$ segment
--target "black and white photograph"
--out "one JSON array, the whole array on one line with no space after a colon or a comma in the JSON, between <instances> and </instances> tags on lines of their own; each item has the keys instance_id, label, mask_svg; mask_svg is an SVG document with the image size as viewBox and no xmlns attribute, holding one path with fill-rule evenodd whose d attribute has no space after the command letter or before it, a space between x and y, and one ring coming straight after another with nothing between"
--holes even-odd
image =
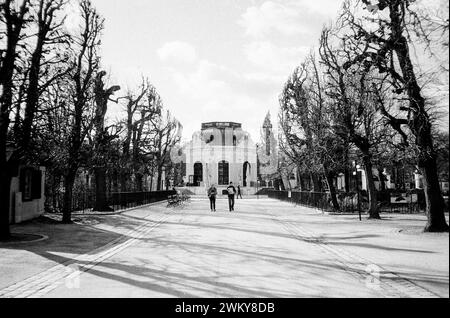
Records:
<instances>
[{"instance_id":1,"label":"black and white photograph","mask_svg":"<svg viewBox=\"0 0 450 318\"><path fill-rule=\"evenodd\" d=\"M280 313L285 309L275 300L328 299L449 299L449 1L441 0L0 0L0 303L14 299L147 299L161 305L168 299L163 313L209 315L224 313Z\"/></svg>"}]
</instances>

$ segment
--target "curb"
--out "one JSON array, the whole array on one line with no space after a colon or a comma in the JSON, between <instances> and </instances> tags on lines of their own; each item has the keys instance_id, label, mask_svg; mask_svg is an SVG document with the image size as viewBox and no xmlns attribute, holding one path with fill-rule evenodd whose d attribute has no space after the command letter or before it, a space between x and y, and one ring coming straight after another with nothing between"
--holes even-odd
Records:
<instances>
[{"instance_id":1,"label":"curb","mask_svg":"<svg viewBox=\"0 0 450 318\"><path fill-rule=\"evenodd\" d=\"M3 245L15 245L28 244L32 244L44 241L49 239L49 236L41 234L31 233L10 233L13 235L30 235L38 237L38 238L35 239L30 241L26 241L8 242L0 242L0 246Z\"/></svg>"}]
</instances>

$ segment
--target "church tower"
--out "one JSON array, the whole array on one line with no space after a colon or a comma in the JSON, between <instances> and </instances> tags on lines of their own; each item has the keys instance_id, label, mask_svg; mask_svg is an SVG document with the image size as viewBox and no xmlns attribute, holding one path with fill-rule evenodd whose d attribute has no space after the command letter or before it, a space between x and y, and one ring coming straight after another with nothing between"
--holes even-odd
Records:
<instances>
[{"instance_id":1,"label":"church tower","mask_svg":"<svg viewBox=\"0 0 450 318\"><path fill-rule=\"evenodd\" d=\"M264 121L263 127L265 144L266 144L266 155L269 156L271 155L271 141L272 129L273 127L271 121L270 111L269 111Z\"/></svg>"}]
</instances>

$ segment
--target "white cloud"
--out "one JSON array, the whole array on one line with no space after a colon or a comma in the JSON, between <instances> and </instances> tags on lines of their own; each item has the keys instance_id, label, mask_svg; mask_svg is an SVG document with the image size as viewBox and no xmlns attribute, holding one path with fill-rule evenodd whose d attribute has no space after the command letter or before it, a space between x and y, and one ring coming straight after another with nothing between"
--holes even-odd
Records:
<instances>
[{"instance_id":1,"label":"white cloud","mask_svg":"<svg viewBox=\"0 0 450 318\"><path fill-rule=\"evenodd\" d=\"M337 15L344 2L343 0L293 0L290 4L296 5L304 11L306 10L308 14L318 15L326 16L334 19Z\"/></svg>"},{"instance_id":2,"label":"white cloud","mask_svg":"<svg viewBox=\"0 0 450 318\"><path fill-rule=\"evenodd\" d=\"M271 76L282 76L287 77L302 61L309 52L317 43L322 25L330 18L336 14L337 8L341 5L341 1L333 0L317 1L295 0L268 0L259 5L254 5L246 9L238 22L244 29L248 43L243 46L243 53L251 64L257 68L257 72L265 72Z\"/></svg>"},{"instance_id":3,"label":"white cloud","mask_svg":"<svg viewBox=\"0 0 450 318\"><path fill-rule=\"evenodd\" d=\"M240 24L245 27L247 36L260 37L266 35L272 31L276 31L284 35L292 35L303 32L303 28L299 19L299 13L288 6L278 3L268 1L263 3L260 7L255 6L249 7L243 15Z\"/></svg>"},{"instance_id":4,"label":"white cloud","mask_svg":"<svg viewBox=\"0 0 450 318\"><path fill-rule=\"evenodd\" d=\"M165 62L170 62L174 61L177 62L192 63L197 60L197 53L195 48L190 44L185 42L178 41L170 42L163 45L161 48L156 51L160 59Z\"/></svg>"},{"instance_id":5,"label":"white cloud","mask_svg":"<svg viewBox=\"0 0 450 318\"><path fill-rule=\"evenodd\" d=\"M278 74L289 74L295 67L299 65L302 60L310 50L310 47L279 47L268 41L257 41L245 45L244 50L247 59L255 65L266 70L272 71Z\"/></svg>"},{"instance_id":6,"label":"white cloud","mask_svg":"<svg viewBox=\"0 0 450 318\"><path fill-rule=\"evenodd\" d=\"M311 0L275 1L267 1L258 6L252 6L248 8L239 21L239 24L245 28L245 35L257 38L262 38L270 34L275 34L288 37L291 36L306 35L318 27L325 22L326 18L334 18L343 1L335 0Z\"/></svg>"},{"instance_id":7,"label":"white cloud","mask_svg":"<svg viewBox=\"0 0 450 318\"><path fill-rule=\"evenodd\" d=\"M269 109L276 114L278 85L276 78L260 73L253 73L249 74L237 72L231 69L207 60L199 60L195 65L193 72L174 67L168 68L174 87L177 91L172 93L182 97L182 102L173 100L171 105L180 105L174 112L175 116L183 122L187 132L198 130L197 123L208 121L237 121L242 122L244 129L249 131L254 138L259 138L259 131L254 127L260 127L265 115ZM254 110L261 110L260 114ZM192 106L186 108L187 104Z\"/></svg>"},{"instance_id":8,"label":"white cloud","mask_svg":"<svg viewBox=\"0 0 450 318\"><path fill-rule=\"evenodd\" d=\"M223 69L217 65L205 60L201 60L197 65L195 71L187 74L177 69L171 69L173 78L181 93L186 96L190 96L192 98L208 98L213 96L220 91L226 88L226 83L218 76Z\"/></svg>"}]
</instances>

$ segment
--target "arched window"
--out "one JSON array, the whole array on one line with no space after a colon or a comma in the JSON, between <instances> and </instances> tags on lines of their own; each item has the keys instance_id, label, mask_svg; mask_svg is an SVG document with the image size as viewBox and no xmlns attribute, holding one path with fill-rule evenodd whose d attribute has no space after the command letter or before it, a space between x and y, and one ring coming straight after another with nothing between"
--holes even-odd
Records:
<instances>
[{"instance_id":1,"label":"arched window","mask_svg":"<svg viewBox=\"0 0 450 318\"><path fill-rule=\"evenodd\" d=\"M195 186L199 186L201 184L199 183L203 181L203 167L202 163L198 162L194 164L194 184Z\"/></svg>"},{"instance_id":2,"label":"arched window","mask_svg":"<svg viewBox=\"0 0 450 318\"><path fill-rule=\"evenodd\" d=\"M237 144L237 138L234 134L233 139L233 146L236 146Z\"/></svg>"},{"instance_id":3,"label":"arched window","mask_svg":"<svg viewBox=\"0 0 450 318\"><path fill-rule=\"evenodd\" d=\"M218 165L218 184L221 185L228 185L229 183L229 163L225 161L221 161Z\"/></svg>"}]
</instances>

